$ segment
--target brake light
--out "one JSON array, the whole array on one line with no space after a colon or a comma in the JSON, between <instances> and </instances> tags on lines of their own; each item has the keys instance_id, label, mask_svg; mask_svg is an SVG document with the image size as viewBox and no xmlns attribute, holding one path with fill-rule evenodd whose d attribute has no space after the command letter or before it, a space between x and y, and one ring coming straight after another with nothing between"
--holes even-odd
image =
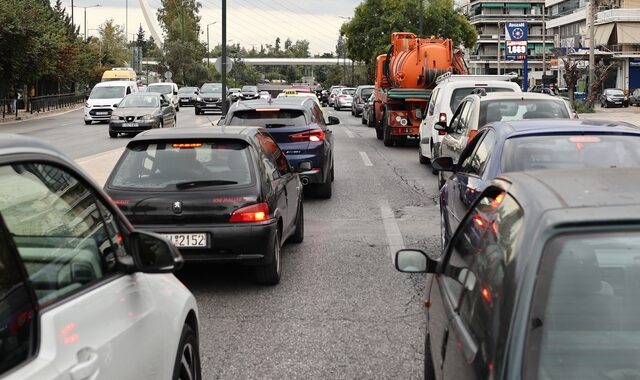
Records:
<instances>
[{"instance_id":1,"label":"brake light","mask_svg":"<svg viewBox=\"0 0 640 380\"><path fill-rule=\"evenodd\" d=\"M202 147L203 144L201 143L176 143L171 145L174 148L180 148L184 149L197 148Z\"/></svg>"},{"instance_id":2,"label":"brake light","mask_svg":"<svg viewBox=\"0 0 640 380\"><path fill-rule=\"evenodd\" d=\"M270 108L268 109L256 109L256 112L276 112L281 110L278 108Z\"/></svg>"},{"instance_id":3,"label":"brake light","mask_svg":"<svg viewBox=\"0 0 640 380\"><path fill-rule=\"evenodd\" d=\"M445 113L440 113L439 116L438 121L442 123L447 123L447 114ZM441 137L442 136L446 135L446 131L444 130L439 130L438 133Z\"/></svg>"},{"instance_id":4,"label":"brake light","mask_svg":"<svg viewBox=\"0 0 640 380\"><path fill-rule=\"evenodd\" d=\"M596 136L572 136L570 137L569 138L570 142L577 143L596 143L601 142L601 141L600 137Z\"/></svg>"},{"instance_id":5,"label":"brake light","mask_svg":"<svg viewBox=\"0 0 640 380\"><path fill-rule=\"evenodd\" d=\"M268 220L270 218L270 214L269 207L267 203L260 203L240 208L233 212L229 221L231 223L243 223L260 222Z\"/></svg>"},{"instance_id":6,"label":"brake light","mask_svg":"<svg viewBox=\"0 0 640 380\"><path fill-rule=\"evenodd\" d=\"M343 99L348 97L345 95L341 95L340 94L339 98Z\"/></svg>"},{"instance_id":7,"label":"brake light","mask_svg":"<svg viewBox=\"0 0 640 380\"><path fill-rule=\"evenodd\" d=\"M325 136L324 132L319 129L315 129L309 131L293 134L289 136L292 141L297 142L308 142L306 141L316 142L323 141Z\"/></svg>"}]
</instances>

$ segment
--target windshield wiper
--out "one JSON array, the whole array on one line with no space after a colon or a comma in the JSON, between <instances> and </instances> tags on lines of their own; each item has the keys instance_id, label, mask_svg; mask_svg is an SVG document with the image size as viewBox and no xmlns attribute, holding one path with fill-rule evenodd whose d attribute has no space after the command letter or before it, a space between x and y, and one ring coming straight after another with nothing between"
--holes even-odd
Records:
<instances>
[{"instance_id":1,"label":"windshield wiper","mask_svg":"<svg viewBox=\"0 0 640 380\"><path fill-rule=\"evenodd\" d=\"M190 181L178 183L176 185L177 190L181 190L198 187L214 186L227 185L231 185L239 183L235 181L223 180L202 180L200 181Z\"/></svg>"}]
</instances>

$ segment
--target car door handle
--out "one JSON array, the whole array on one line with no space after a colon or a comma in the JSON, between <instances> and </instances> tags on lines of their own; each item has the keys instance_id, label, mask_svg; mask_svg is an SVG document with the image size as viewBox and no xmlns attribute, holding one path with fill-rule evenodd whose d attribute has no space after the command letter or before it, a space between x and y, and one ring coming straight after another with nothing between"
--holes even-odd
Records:
<instances>
[{"instance_id":1,"label":"car door handle","mask_svg":"<svg viewBox=\"0 0 640 380\"><path fill-rule=\"evenodd\" d=\"M82 380L91 379L95 378L98 373L99 369L99 356L97 352L90 348L84 348L78 352L77 356L78 356L79 363L72 367L69 372L73 380Z\"/></svg>"}]
</instances>

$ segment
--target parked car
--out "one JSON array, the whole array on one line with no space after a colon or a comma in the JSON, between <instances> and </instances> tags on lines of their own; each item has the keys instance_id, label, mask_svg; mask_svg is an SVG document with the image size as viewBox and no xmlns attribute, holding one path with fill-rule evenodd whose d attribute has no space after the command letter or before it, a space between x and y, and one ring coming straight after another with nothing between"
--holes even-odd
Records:
<instances>
[{"instance_id":1,"label":"parked car","mask_svg":"<svg viewBox=\"0 0 640 380\"><path fill-rule=\"evenodd\" d=\"M303 185L315 187L316 193L320 198L330 198L332 194L332 184L334 177L333 134L328 125L339 124L339 119L330 115L326 122L324 116L315 96L305 96L299 95L273 99L270 103L261 100L234 103L230 109L223 123L228 126L264 126L273 137L288 159L293 168L299 172Z\"/></svg>"},{"instance_id":2,"label":"parked car","mask_svg":"<svg viewBox=\"0 0 640 380\"><path fill-rule=\"evenodd\" d=\"M222 113L223 102L225 98L222 94L222 83L205 83L200 89L200 94L196 100L195 110L195 114L199 115L206 112L214 111ZM228 98L227 101L227 106L229 103Z\"/></svg>"},{"instance_id":3,"label":"parked car","mask_svg":"<svg viewBox=\"0 0 640 380\"><path fill-rule=\"evenodd\" d=\"M618 106L621 107L629 107L629 100L628 98L621 89L609 88L604 90L600 97L600 103L601 107L605 108Z\"/></svg>"},{"instance_id":4,"label":"parked car","mask_svg":"<svg viewBox=\"0 0 640 380\"><path fill-rule=\"evenodd\" d=\"M195 106L196 101L199 94L199 87L183 87L178 90L179 102L180 106Z\"/></svg>"},{"instance_id":5,"label":"parked car","mask_svg":"<svg viewBox=\"0 0 640 380\"><path fill-rule=\"evenodd\" d=\"M372 95L376 87L372 85L362 85L357 87L353 98L351 110L351 114L354 116L360 116L363 111L363 107L368 98Z\"/></svg>"},{"instance_id":6,"label":"parked car","mask_svg":"<svg viewBox=\"0 0 640 380\"><path fill-rule=\"evenodd\" d=\"M507 75L474 75L472 76L450 76L449 79L440 82L433 90L428 106L423 115L423 119L420 126L420 140L418 156L420 164L426 164L433 158L437 157L437 152L445 132L440 133L434 129L437 122L450 122L454 112L464 97L470 94L476 89L484 89L485 93L500 92L521 92L519 85L514 82L510 82L509 79L514 77Z\"/></svg>"},{"instance_id":7,"label":"parked car","mask_svg":"<svg viewBox=\"0 0 640 380\"><path fill-rule=\"evenodd\" d=\"M629 104L632 105L640 105L640 87L639 89L635 89L629 97Z\"/></svg>"},{"instance_id":8,"label":"parked car","mask_svg":"<svg viewBox=\"0 0 640 380\"><path fill-rule=\"evenodd\" d=\"M115 107L127 95L138 92L138 88L135 81L109 81L98 83L95 85L86 101L84 109L84 121L86 125L90 125L93 121L108 122Z\"/></svg>"},{"instance_id":9,"label":"parked car","mask_svg":"<svg viewBox=\"0 0 640 380\"><path fill-rule=\"evenodd\" d=\"M241 100L246 100L259 99L260 95L259 94L258 87L256 86L243 86L241 92Z\"/></svg>"},{"instance_id":10,"label":"parked car","mask_svg":"<svg viewBox=\"0 0 640 380\"><path fill-rule=\"evenodd\" d=\"M347 86L341 85L333 85L335 86L331 86L329 90L329 94L327 99L327 103L329 107L334 107L335 105L334 101L335 99L336 93L337 93L339 89L346 87Z\"/></svg>"},{"instance_id":11,"label":"parked car","mask_svg":"<svg viewBox=\"0 0 640 380\"><path fill-rule=\"evenodd\" d=\"M373 103L375 99L375 94L372 93L368 98L363 105L363 108L361 114L361 123L366 125L371 128L375 128L374 122L374 118L373 114L374 110L373 107Z\"/></svg>"},{"instance_id":12,"label":"parked car","mask_svg":"<svg viewBox=\"0 0 640 380\"><path fill-rule=\"evenodd\" d=\"M164 94L171 103L175 108L177 113L179 111L180 103L178 93L178 87L176 83L170 82L162 82L156 83L149 84L147 88L147 92L152 92Z\"/></svg>"},{"instance_id":13,"label":"parked car","mask_svg":"<svg viewBox=\"0 0 640 380\"><path fill-rule=\"evenodd\" d=\"M493 179L505 172L558 169L576 169L624 167L640 167L640 129L625 123L616 124L606 121L597 121L567 120L555 119L542 122L530 120L492 123L481 129L475 137L465 148L457 161L443 156L436 158L432 163L433 167L450 175L442 177L447 179L440 191L441 231L443 246L450 238L467 211L478 195L490 184Z\"/></svg>"},{"instance_id":14,"label":"parked car","mask_svg":"<svg viewBox=\"0 0 640 380\"><path fill-rule=\"evenodd\" d=\"M492 93L486 94L481 90L476 94L469 95L462 99L449 124L440 121L436 122L436 131L446 131L436 152L436 157L443 156L452 157L457 162L463 149L483 125L500 121L512 121L526 119L568 119L572 117L572 111L568 104L561 98L537 93L508 92ZM434 174L438 173L433 169Z\"/></svg>"},{"instance_id":15,"label":"parked car","mask_svg":"<svg viewBox=\"0 0 640 380\"><path fill-rule=\"evenodd\" d=\"M418 250L401 250L395 254L395 267L402 272L428 273L425 298L427 321L424 351L425 379L600 379L633 377L640 372L640 363L635 343L640 326L640 305L637 285L640 281L637 258L640 247L640 195L637 190L640 185L640 169L609 168L597 169L508 173L494 181L480 196L466 215L443 253L433 252L429 256Z\"/></svg>"},{"instance_id":16,"label":"parked car","mask_svg":"<svg viewBox=\"0 0 640 380\"><path fill-rule=\"evenodd\" d=\"M109 123L109 136L113 138L117 137L119 133L136 133L155 128L164 128L175 127L177 119L176 110L164 95L160 93L135 93L127 96L122 100L114 110Z\"/></svg>"},{"instance_id":17,"label":"parked car","mask_svg":"<svg viewBox=\"0 0 640 380\"><path fill-rule=\"evenodd\" d=\"M276 285L281 279L281 248L284 241L302 242L304 235L302 185L299 176L289 164L285 156L265 128L227 127L223 128L182 128L178 130L155 130L139 135L131 141L106 182L105 190L135 226L164 235L178 247L186 261L235 262L255 267L255 279L259 284Z\"/></svg>"},{"instance_id":18,"label":"parked car","mask_svg":"<svg viewBox=\"0 0 640 380\"><path fill-rule=\"evenodd\" d=\"M194 295L171 273L183 266L183 258L174 246L162 236L135 229L101 189L64 154L45 143L23 136L0 134L0 306L0 376L6 380L43 379L145 379L152 371L154 379L175 380L178 373L191 373L194 379L200 379L199 334L199 317Z\"/></svg>"},{"instance_id":19,"label":"parked car","mask_svg":"<svg viewBox=\"0 0 640 380\"><path fill-rule=\"evenodd\" d=\"M356 90L357 89L349 87L339 88L334 98L334 108L337 112L343 108L351 108L353 100L354 95Z\"/></svg>"}]
</instances>

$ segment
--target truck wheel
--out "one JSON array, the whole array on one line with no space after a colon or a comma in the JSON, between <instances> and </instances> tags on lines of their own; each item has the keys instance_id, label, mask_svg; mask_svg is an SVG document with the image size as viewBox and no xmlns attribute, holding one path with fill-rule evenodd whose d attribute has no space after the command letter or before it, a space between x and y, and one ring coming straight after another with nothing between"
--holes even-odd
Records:
<instances>
[{"instance_id":1,"label":"truck wheel","mask_svg":"<svg viewBox=\"0 0 640 380\"><path fill-rule=\"evenodd\" d=\"M376 126L376 136L378 140L382 140L383 138L382 128L378 126Z\"/></svg>"},{"instance_id":2,"label":"truck wheel","mask_svg":"<svg viewBox=\"0 0 640 380\"><path fill-rule=\"evenodd\" d=\"M383 139L384 146L390 147L389 146L394 146L394 139L391 135L391 131L386 121L387 119L386 113L387 112L383 113L382 123Z\"/></svg>"}]
</instances>

